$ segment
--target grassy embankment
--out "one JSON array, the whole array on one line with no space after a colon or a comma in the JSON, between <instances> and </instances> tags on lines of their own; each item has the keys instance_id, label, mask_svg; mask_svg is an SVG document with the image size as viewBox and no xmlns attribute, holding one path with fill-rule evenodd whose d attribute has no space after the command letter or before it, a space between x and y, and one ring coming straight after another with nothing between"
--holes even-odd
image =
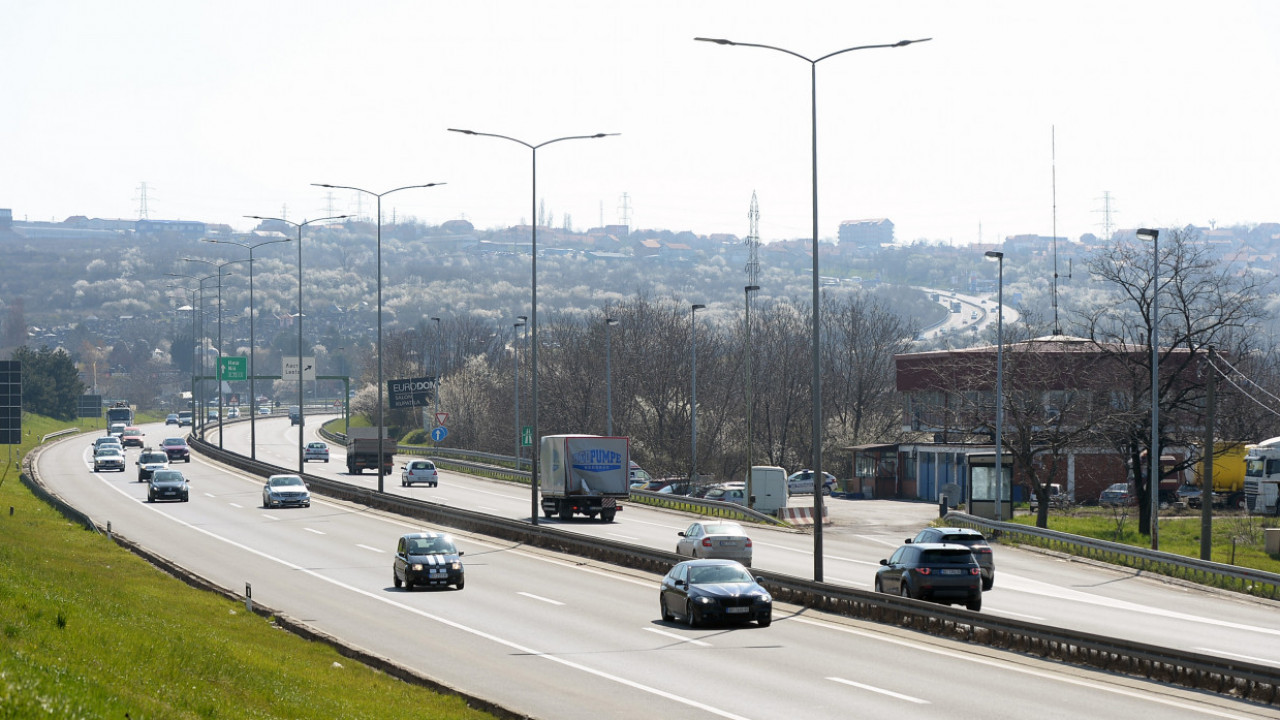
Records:
<instances>
[{"instance_id":1,"label":"grassy embankment","mask_svg":"<svg viewBox=\"0 0 1280 720\"><path fill-rule=\"evenodd\" d=\"M272 622L221 596L197 590L165 574L100 535L70 522L20 484L14 462L0 476L0 718L64 717L123 718L363 718L416 717L477 720L494 716L466 707L465 700L404 682L339 655L333 648L280 631ZM61 423L26 415L24 453L44 434L61 428Z\"/></svg>"}]
</instances>

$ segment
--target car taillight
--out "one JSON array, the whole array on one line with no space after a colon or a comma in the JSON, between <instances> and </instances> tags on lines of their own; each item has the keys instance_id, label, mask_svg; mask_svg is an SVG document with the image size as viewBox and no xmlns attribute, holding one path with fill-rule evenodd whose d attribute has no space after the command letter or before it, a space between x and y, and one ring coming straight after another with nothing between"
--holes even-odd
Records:
<instances>
[{"instance_id":1,"label":"car taillight","mask_svg":"<svg viewBox=\"0 0 1280 720\"><path fill-rule=\"evenodd\" d=\"M986 554L990 554L992 551L989 546L981 546L974 549L978 552Z\"/></svg>"},{"instance_id":2,"label":"car taillight","mask_svg":"<svg viewBox=\"0 0 1280 720\"><path fill-rule=\"evenodd\" d=\"M705 537L700 544L704 547L712 547L712 542L709 537Z\"/></svg>"},{"instance_id":3,"label":"car taillight","mask_svg":"<svg viewBox=\"0 0 1280 720\"><path fill-rule=\"evenodd\" d=\"M745 547L749 547L748 548L752 547L752 542L748 537L745 542Z\"/></svg>"},{"instance_id":4,"label":"car taillight","mask_svg":"<svg viewBox=\"0 0 1280 720\"><path fill-rule=\"evenodd\" d=\"M976 575L980 574L980 569L976 567L971 567L969 571L970 576L971 575Z\"/></svg>"},{"instance_id":5,"label":"car taillight","mask_svg":"<svg viewBox=\"0 0 1280 720\"><path fill-rule=\"evenodd\" d=\"M923 575L930 575L932 570L927 567L921 567L923 568L918 568L918 572Z\"/></svg>"}]
</instances>

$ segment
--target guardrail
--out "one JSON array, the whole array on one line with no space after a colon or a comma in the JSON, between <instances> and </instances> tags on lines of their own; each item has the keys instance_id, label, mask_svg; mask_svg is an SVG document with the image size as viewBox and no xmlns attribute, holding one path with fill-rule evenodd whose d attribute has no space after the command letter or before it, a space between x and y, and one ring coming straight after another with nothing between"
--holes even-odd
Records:
<instances>
[{"instance_id":1,"label":"guardrail","mask_svg":"<svg viewBox=\"0 0 1280 720\"><path fill-rule=\"evenodd\" d=\"M1200 654L972 612L915 600L810 581L788 575L753 569L777 600L845 616L899 626L947 638L1160 682L1213 692L1258 703L1280 706L1280 668ZM506 519L408 497L385 493L322 477L303 474L310 487L321 494L456 529L660 574L682 559L673 553L626 544L619 541L565 532L553 527ZM197 440L191 446L214 459L260 476L289 470L250 459Z\"/></svg>"},{"instance_id":2,"label":"guardrail","mask_svg":"<svg viewBox=\"0 0 1280 720\"><path fill-rule=\"evenodd\" d=\"M947 523L980 530L989 535L997 531L1002 538L1010 538L1016 542L1043 547L1121 565L1273 599L1280 597L1280 574L1208 561L1045 529L1014 523L993 521L953 511L946 514Z\"/></svg>"},{"instance_id":3,"label":"guardrail","mask_svg":"<svg viewBox=\"0 0 1280 720\"><path fill-rule=\"evenodd\" d=\"M81 429L77 428L70 428L53 432L42 436L41 441L42 444L53 438L75 433L79 433Z\"/></svg>"}]
</instances>

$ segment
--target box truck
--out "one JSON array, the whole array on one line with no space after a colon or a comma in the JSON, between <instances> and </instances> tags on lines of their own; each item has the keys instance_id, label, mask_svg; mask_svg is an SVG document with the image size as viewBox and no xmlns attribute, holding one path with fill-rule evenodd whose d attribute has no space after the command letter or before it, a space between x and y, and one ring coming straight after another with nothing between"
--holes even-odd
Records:
<instances>
[{"instance_id":1,"label":"box truck","mask_svg":"<svg viewBox=\"0 0 1280 720\"><path fill-rule=\"evenodd\" d=\"M605 522L612 522L621 507L619 501L629 496L629 438L586 435L554 435L540 438L539 477L542 513L548 518L555 516L562 520L569 520L577 513L593 519L598 516Z\"/></svg>"}]
</instances>

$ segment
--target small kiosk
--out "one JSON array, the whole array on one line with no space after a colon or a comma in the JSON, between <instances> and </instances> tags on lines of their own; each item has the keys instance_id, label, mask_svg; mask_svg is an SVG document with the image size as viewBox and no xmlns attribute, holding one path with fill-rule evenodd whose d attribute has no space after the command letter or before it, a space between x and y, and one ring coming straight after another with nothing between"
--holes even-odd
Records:
<instances>
[{"instance_id":1,"label":"small kiosk","mask_svg":"<svg viewBox=\"0 0 1280 720\"><path fill-rule=\"evenodd\" d=\"M976 452L967 454L969 496L966 500L968 514L987 519L997 519L997 505L996 453L992 452ZM1013 516L1012 475L1012 460L1010 455L1004 454L1002 458L1001 477L999 481L999 519L1003 521L1011 520Z\"/></svg>"}]
</instances>

